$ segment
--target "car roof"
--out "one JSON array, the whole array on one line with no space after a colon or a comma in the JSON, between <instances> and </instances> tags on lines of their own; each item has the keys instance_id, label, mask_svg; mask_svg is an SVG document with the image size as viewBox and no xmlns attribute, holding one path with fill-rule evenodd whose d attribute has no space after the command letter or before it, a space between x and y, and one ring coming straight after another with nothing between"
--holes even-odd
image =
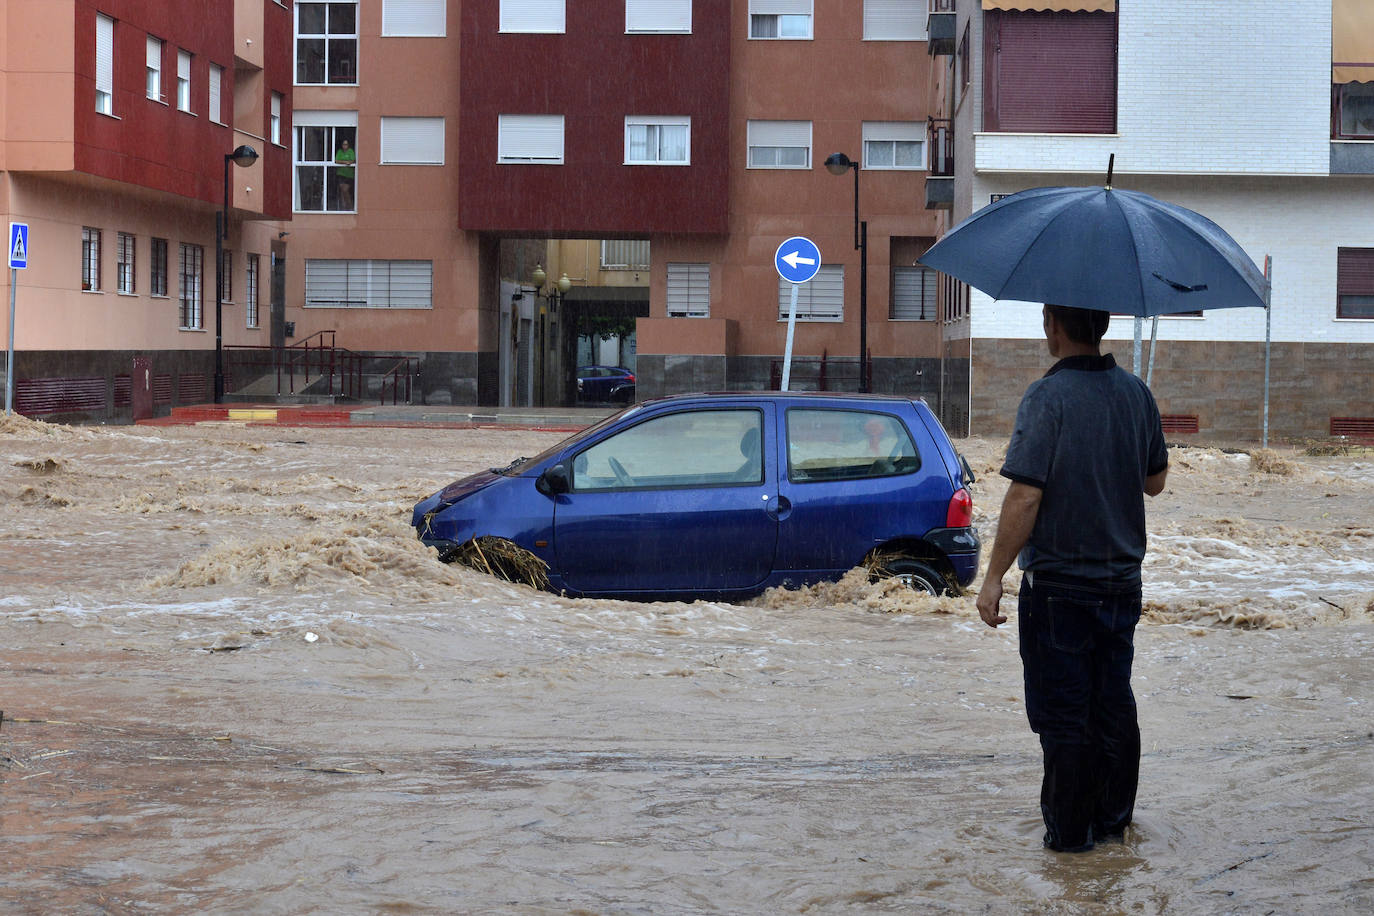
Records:
<instances>
[{"instance_id":1,"label":"car roof","mask_svg":"<svg viewBox=\"0 0 1374 916\"><path fill-rule=\"evenodd\" d=\"M776 402L793 401L800 403L829 401L834 403L855 406L863 405L876 406L881 405L894 406L916 402L925 403L922 398L888 394L844 392L788 391L762 390L758 391L738 391L704 392L678 394L645 400L644 405L676 404L692 402L711 403L728 403L736 401L755 401L764 400Z\"/></svg>"}]
</instances>

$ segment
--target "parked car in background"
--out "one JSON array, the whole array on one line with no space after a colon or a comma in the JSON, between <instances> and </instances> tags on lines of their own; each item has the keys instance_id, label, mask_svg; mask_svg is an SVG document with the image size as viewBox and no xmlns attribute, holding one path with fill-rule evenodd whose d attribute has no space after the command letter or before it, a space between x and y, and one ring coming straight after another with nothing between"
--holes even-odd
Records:
<instances>
[{"instance_id":1,"label":"parked car in background","mask_svg":"<svg viewBox=\"0 0 1374 916\"><path fill-rule=\"evenodd\" d=\"M494 537L529 552L548 566L549 588L572 596L741 599L773 586L797 587L837 578L865 562L928 593L956 593L977 574L980 541L972 524L971 473L925 402L886 396L759 392L668 397L630 406L536 456L459 480L415 505L412 520L419 537L447 560L474 537Z\"/></svg>"},{"instance_id":2,"label":"parked car in background","mask_svg":"<svg viewBox=\"0 0 1374 916\"><path fill-rule=\"evenodd\" d=\"M577 400L595 402L631 403L635 400L636 382L634 374L626 368L609 366L582 366L577 368Z\"/></svg>"}]
</instances>

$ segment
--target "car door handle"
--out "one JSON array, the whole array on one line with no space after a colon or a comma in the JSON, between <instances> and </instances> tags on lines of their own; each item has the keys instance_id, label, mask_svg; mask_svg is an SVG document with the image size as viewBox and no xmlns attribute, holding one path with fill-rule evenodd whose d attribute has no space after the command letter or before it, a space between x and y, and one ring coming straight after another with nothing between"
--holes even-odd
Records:
<instances>
[{"instance_id":1,"label":"car door handle","mask_svg":"<svg viewBox=\"0 0 1374 916\"><path fill-rule=\"evenodd\" d=\"M790 514L791 504L789 500L783 496L770 497L765 494L764 499L768 501L766 509L769 516L779 520L785 519Z\"/></svg>"}]
</instances>

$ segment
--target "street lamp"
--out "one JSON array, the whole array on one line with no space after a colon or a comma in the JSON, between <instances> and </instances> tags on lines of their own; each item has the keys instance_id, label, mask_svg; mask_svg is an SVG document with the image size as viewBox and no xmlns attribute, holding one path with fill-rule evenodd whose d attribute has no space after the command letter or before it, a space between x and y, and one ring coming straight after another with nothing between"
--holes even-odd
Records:
<instances>
[{"instance_id":1,"label":"street lamp","mask_svg":"<svg viewBox=\"0 0 1374 916\"><path fill-rule=\"evenodd\" d=\"M548 307L540 307L540 323L539 370L538 374L540 406L544 406L546 395L546 362L549 349L547 315L551 312L557 316L561 311L560 307L564 295L572 288L572 282L564 272L556 283L551 283L546 290L545 283L548 279L548 275L541 265L537 264L530 277L536 289L536 295L545 299ZM559 320L560 338L564 336L567 330L560 316Z\"/></svg>"},{"instance_id":2,"label":"street lamp","mask_svg":"<svg viewBox=\"0 0 1374 916\"><path fill-rule=\"evenodd\" d=\"M859 220L859 162L851 160L846 154L837 152L827 157L824 164L827 170L833 175L841 176L852 169L854 174L854 210L855 232L854 248L861 252L860 295L860 304L859 391L865 393L869 391L868 369L866 356L867 352L867 222Z\"/></svg>"},{"instance_id":3,"label":"street lamp","mask_svg":"<svg viewBox=\"0 0 1374 916\"><path fill-rule=\"evenodd\" d=\"M224 383L222 341L222 315L224 282L223 271L223 244L228 232L228 211L230 195L229 178L229 166L231 162L241 167L251 166L260 156L250 145L241 145L230 153L224 155L222 209L217 213L216 226L216 337L214 387L214 404L222 403L224 394Z\"/></svg>"}]
</instances>

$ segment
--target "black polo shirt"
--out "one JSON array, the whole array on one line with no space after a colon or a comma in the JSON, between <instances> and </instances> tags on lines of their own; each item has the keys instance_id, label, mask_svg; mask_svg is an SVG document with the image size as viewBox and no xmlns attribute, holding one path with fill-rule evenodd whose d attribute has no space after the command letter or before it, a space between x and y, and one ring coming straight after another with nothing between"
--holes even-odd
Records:
<instances>
[{"instance_id":1,"label":"black polo shirt","mask_svg":"<svg viewBox=\"0 0 1374 916\"><path fill-rule=\"evenodd\" d=\"M1118 367L1111 354L1099 356L1073 356L1060 360L1040 379L1030 385L1020 405L1001 475L1044 491L1030 540L1018 559L1021 568L1059 577L1096 582L1110 589L1138 584L1146 545L1143 481L1168 467L1167 451L1157 405L1147 386L1140 378Z\"/></svg>"}]
</instances>

